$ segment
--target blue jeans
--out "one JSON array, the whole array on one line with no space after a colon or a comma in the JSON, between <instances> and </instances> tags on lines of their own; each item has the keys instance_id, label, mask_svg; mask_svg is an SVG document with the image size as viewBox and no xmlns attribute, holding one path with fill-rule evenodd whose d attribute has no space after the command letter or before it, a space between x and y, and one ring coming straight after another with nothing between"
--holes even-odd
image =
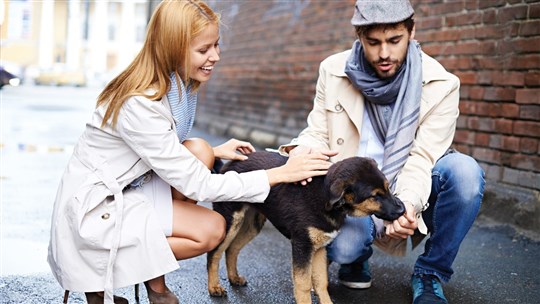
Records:
<instances>
[{"instance_id":1,"label":"blue jeans","mask_svg":"<svg viewBox=\"0 0 540 304\"><path fill-rule=\"evenodd\" d=\"M455 152L441 157L436 163L432 171L432 187L429 199L429 206L422 214L430 235L429 239L426 241L424 253L418 257L414 270L414 274L433 274L444 281L448 281L453 273L452 266L462 241L472 225L479 211L483 195L485 182L483 171L474 159L461 153ZM367 260L373 253L371 246L375 237L375 226L371 217L347 217L337 237L327 248L329 259L340 264L348 264Z\"/></svg>"}]
</instances>

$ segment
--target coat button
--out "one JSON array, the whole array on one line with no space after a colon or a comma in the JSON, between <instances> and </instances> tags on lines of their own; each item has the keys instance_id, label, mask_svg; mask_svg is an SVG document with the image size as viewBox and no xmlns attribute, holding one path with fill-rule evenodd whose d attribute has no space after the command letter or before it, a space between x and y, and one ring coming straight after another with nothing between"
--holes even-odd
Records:
<instances>
[{"instance_id":1,"label":"coat button","mask_svg":"<svg viewBox=\"0 0 540 304\"><path fill-rule=\"evenodd\" d=\"M110 215L109 213L105 213L100 217L105 220L109 219Z\"/></svg>"},{"instance_id":2,"label":"coat button","mask_svg":"<svg viewBox=\"0 0 540 304\"><path fill-rule=\"evenodd\" d=\"M339 104L338 104L335 106L335 110L338 111L342 111L343 107Z\"/></svg>"},{"instance_id":3,"label":"coat button","mask_svg":"<svg viewBox=\"0 0 540 304\"><path fill-rule=\"evenodd\" d=\"M345 142L344 141L342 138L338 138L337 140L337 144L340 145L341 145Z\"/></svg>"}]
</instances>

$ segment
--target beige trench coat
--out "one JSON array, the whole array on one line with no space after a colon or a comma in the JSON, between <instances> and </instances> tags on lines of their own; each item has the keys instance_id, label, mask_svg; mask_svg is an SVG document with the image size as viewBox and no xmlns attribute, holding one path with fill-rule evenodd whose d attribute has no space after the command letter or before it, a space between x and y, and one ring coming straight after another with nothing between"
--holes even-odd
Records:
<instances>
[{"instance_id":1,"label":"beige trench coat","mask_svg":"<svg viewBox=\"0 0 540 304\"><path fill-rule=\"evenodd\" d=\"M419 125L410 155L397 177L395 193L401 200L411 202L415 207L419 224L419 229L424 235L428 232L420 213L428 207L428 199L431 189L431 171L435 163L451 145L454 136L459 110L459 79L447 71L434 59L422 52L422 63L423 81ZM287 146L304 145L317 148L335 150L340 153L331 160L336 161L357 155L361 134L364 105L364 99L358 90L354 88L344 72L345 64L351 50L332 55L321 63L313 109L307 118L308 126L291 143L280 147L280 152L284 153ZM401 255L405 253L406 241L394 241L384 238L376 241L381 248L390 253Z\"/></svg>"},{"instance_id":2,"label":"beige trench coat","mask_svg":"<svg viewBox=\"0 0 540 304\"><path fill-rule=\"evenodd\" d=\"M78 142L61 180L53 210L48 258L52 272L62 287L67 290L88 292L106 290L106 299L111 300L113 288L118 288L145 281L177 269L178 265L164 235L153 208L153 203L141 191L125 188L133 179L152 169L161 178L186 196L198 201L234 201L263 202L270 189L267 174L263 170L240 174L230 172L224 175L213 174L179 142L175 130L175 125L166 96L160 101L152 101L138 95L128 99L120 112L117 127L113 130L108 123L104 128L100 127L104 112L103 108L97 108Z\"/></svg>"}]
</instances>

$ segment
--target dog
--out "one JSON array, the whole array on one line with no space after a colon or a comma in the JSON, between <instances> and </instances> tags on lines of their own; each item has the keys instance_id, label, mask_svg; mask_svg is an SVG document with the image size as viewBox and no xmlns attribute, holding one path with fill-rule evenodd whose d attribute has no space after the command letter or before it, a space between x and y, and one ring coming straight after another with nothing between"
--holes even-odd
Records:
<instances>
[{"instance_id":1,"label":"dog","mask_svg":"<svg viewBox=\"0 0 540 304\"><path fill-rule=\"evenodd\" d=\"M360 157L351 157L335 163L330 167L326 176L314 177L311 182L304 186L291 183L280 184L273 187L264 203L216 202L212 204L214 210L221 214L226 219L226 236L218 246L207 254L208 288L210 296L226 296L226 290L220 285L218 273L221 256L225 251L228 278L231 285L242 286L247 284L246 279L238 274L237 267L238 254L243 247L259 234L267 218L285 237L291 240L292 250L292 271L294 287L294 296L297 303L311 303L311 290L312 286L321 303L332 303L327 289L328 283L328 269L326 247L336 236L346 216L367 216L373 214L382 219L390 221L396 219L406 211L402 201L390 193L388 182L373 159ZM244 172L281 166L286 163L288 158L272 152L253 152L246 161L231 161L222 168L221 173L229 171Z\"/></svg>"}]
</instances>

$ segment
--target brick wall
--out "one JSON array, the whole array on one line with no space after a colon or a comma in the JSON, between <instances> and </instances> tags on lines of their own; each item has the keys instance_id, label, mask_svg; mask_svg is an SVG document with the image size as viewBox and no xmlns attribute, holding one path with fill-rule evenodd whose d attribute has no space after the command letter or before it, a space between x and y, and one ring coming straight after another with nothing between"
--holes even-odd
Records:
<instances>
[{"instance_id":1,"label":"brick wall","mask_svg":"<svg viewBox=\"0 0 540 304\"><path fill-rule=\"evenodd\" d=\"M412 0L417 22L417 38L425 52L433 56L461 79L460 116L454 144L458 149L475 157L485 169L488 185L495 189L504 188L503 194L496 191L488 193L488 197L499 201L512 202L525 193L526 208L533 209L535 217L540 215L539 195L540 179L540 0ZM275 147L290 140L306 126L306 117L312 105L319 62L331 54L350 48L355 36L350 21L353 12L354 0L340 1L209 1L210 5L221 13L225 25L222 29L222 56L213 78L201 92L198 114L198 125L219 134L250 140L262 146ZM540 224L534 228L540 230Z\"/></svg>"}]
</instances>

